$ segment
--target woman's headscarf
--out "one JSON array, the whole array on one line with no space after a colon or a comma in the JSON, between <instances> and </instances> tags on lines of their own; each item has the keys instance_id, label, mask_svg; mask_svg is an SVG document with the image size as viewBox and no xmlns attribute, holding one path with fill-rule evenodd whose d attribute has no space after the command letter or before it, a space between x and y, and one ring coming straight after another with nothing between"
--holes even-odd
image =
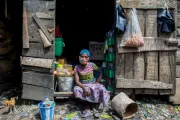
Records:
<instances>
[{"instance_id":1,"label":"woman's headscarf","mask_svg":"<svg viewBox=\"0 0 180 120\"><path fill-rule=\"evenodd\" d=\"M86 65L88 63L89 59L89 58L83 58L79 57L79 61L82 65ZM85 54L89 57L90 57L90 52L86 49L84 49L80 51L80 56L83 54Z\"/></svg>"},{"instance_id":2,"label":"woman's headscarf","mask_svg":"<svg viewBox=\"0 0 180 120\"><path fill-rule=\"evenodd\" d=\"M90 52L86 49L84 49L80 51L80 55L85 54L87 54L88 57L90 57Z\"/></svg>"}]
</instances>

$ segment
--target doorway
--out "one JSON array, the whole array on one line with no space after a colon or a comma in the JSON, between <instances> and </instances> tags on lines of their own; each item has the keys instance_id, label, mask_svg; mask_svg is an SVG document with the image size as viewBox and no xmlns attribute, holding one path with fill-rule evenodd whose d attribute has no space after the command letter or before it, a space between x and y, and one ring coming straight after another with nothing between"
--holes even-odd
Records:
<instances>
[{"instance_id":1,"label":"doorway","mask_svg":"<svg viewBox=\"0 0 180 120\"><path fill-rule=\"evenodd\" d=\"M103 43L105 41L104 39L105 35L112 27L114 19L115 4L115 0L110 0L102 1L104 0L96 1L89 0L85 1L77 1L69 0L71 1L63 0L57 0L56 3L56 26L59 26L61 34L64 40L65 45L62 56L65 57L68 62L72 64L77 64L78 62L78 58L80 50L85 49L89 49L89 42L92 41L99 42Z\"/></svg>"}]
</instances>

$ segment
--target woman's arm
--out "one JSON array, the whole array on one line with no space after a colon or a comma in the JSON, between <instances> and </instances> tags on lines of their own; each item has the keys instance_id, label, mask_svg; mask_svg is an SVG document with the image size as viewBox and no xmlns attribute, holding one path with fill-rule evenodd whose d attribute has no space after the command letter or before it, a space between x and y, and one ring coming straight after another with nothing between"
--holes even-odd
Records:
<instances>
[{"instance_id":1,"label":"woman's arm","mask_svg":"<svg viewBox=\"0 0 180 120\"><path fill-rule=\"evenodd\" d=\"M103 75L102 72L102 71L99 67L97 71L99 72L99 76L97 80L97 83L100 83L101 80Z\"/></svg>"},{"instance_id":2,"label":"woman's arm","mask_svg":"<svg viewBox=\"0 0 180 120\"><path fill-rule=\"evenodd\" d=\"M86 87L79 81L79 77L78 73L75 73L75 81L77 85L84 89Z\"/></svg>"}]
</instances>

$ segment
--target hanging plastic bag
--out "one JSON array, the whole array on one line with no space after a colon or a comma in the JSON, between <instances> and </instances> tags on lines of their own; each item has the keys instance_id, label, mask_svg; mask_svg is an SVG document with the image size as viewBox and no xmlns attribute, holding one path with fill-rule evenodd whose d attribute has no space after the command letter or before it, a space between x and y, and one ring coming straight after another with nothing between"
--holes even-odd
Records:
<instances>
[{"instance_id":1,"label":"hanging plastic bag","mask_svg":"<svg viewBox=\"0 0 180 120\"><path fill-rule=\"evenodd\" d=\"M171 32L175 31L175 23L173 19L173 15L168 9L168 7L166 3L165 2L165 6L166 8L162 10L158 10L157 20L158 24L158 32L167 33L173 33Z\"/></svg>"},{"instance_id":2,"label":"hanging plastic bag","mask_svg":"<svg viewBox=\"0 0 180 120\"><path fill-rule=\"evenodd\" d=\"M129 15L129 19L128 23L126 27L126 30L122 38L122 40L120 44L121 47L140 47L144 46L144 42L141 31L137 16L136 11L136 9L134 8L130 11Z\"/></svg>"}]
</instances>

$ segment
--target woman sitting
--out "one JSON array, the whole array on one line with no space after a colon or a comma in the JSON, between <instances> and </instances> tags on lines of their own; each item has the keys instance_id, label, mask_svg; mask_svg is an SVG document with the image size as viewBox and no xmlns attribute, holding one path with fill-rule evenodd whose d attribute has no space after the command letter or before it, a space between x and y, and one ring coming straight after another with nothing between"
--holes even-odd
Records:
<instances>
[{"instance_id":1,"label":"woman sitting","mask_svg":"<svg viewBox=\"0 0 180 120\"><path fill-rule=\"evenodd\" d=\"M108 92L105 87L101 84L100 83L100 82L102 78L102 74L101 70L97 67L97 65L91 62L89 62L90 53L88 50L84 49L80 52L79 60L80 64L75 66L74 70L75 76L75 81L77 86L74 87L74 92L75 98L78 98L84 101L85 103L86 108L85 109L83 112L84 117L91 115L90 110L89 103L87 102L94 103L103 103L104 106L107 106L110 98L110 96ZM94 69L95 70L99 71L100 74L98 79L95 79L93 73Z\"/></svg>"}]
</instances>

